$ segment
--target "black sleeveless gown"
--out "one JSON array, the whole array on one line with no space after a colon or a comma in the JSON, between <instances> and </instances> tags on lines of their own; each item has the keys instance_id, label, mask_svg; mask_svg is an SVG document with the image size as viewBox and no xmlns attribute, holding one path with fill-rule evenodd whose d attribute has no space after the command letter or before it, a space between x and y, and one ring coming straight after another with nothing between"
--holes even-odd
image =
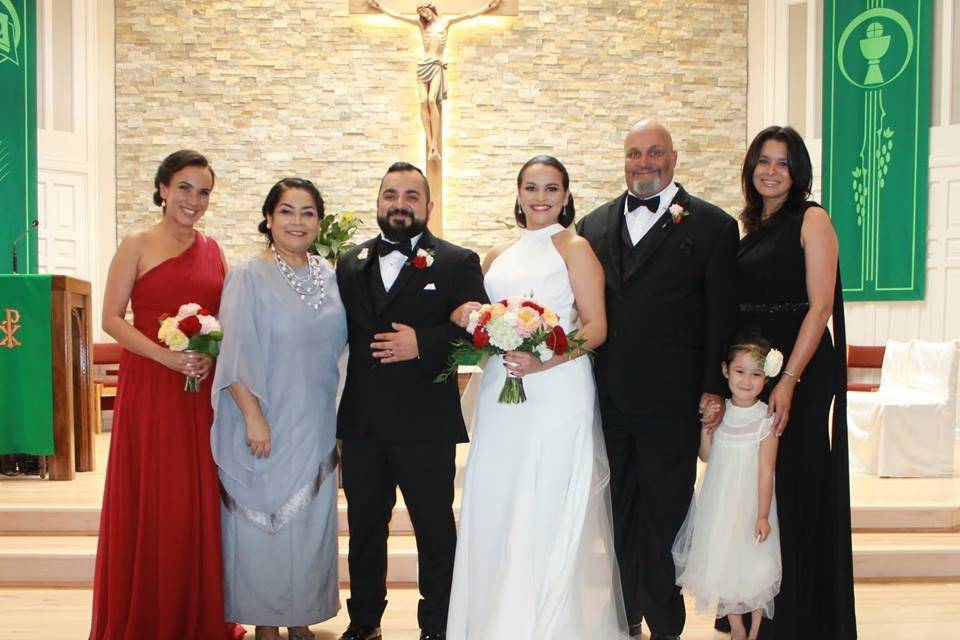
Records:
<instances>
[{"instance_id":1,"label":"black sleeveless gown","mask_svg":"<svg viewBox=\"0 0 960 640\"><path fill-rule=\"evenodd\" d=\"M856 638L852 567L848 448L846 416L846 347L841 285L838 271L833 313L835 346L827 329L794 391L789 422L779 444L776 468L776 492L783 566L782 588L775 601L774 620L762 623L760 638L793 639L817 637L844 640ZM737 268L741 331L755 329L784 354L784 362L788 362L808 306L804 250L799 239L805 210L818 204L809 201L796 210L782 210L761 227L741 240ZM762 399L766 402L776 380L766 386ZM833 403L832 438L830 430Z\"/></svg>"}]
</instances>

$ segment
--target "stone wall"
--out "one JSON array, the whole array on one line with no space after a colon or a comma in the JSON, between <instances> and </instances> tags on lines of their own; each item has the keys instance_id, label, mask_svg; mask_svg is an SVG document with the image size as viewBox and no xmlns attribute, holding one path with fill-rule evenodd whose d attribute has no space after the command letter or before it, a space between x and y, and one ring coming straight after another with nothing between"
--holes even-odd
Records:
<instances>
[{"instance_id":1,"label":"stone wall","mask_svg":"<svg viewBox=\"0 0 960 640\"><path fill-rule=\"evenodd\" d=\"M423 147L414 77L420 42L415 28L380 16L350 16L344 0L117 0L117 215L120 235L156 220L159 214L151 202L153 173L164 154L185 146L206 152L219 175L204 227L222 243L232 263L241 260L261 245L256 228L263 196L274 181L288 174L309 177L321 187L329 212L353 211L368 221L361 233L365 238L375 232L374 207L378 180L390 162L401 159L423 166ZM516 171L532 155L551 152L565 162L570 172L578 210L582 215L623 190L622 142L627 126L640 115L654 115L672 129L680 156L677 178L691 191L735 212L739 202L738 171L744 148L747 74L747 0L563 0L521 0L518 18L483 17L452 27L447 50L449 99L444 105L445 237L483 252L513 234L501 221L512 218Z\"/></svg>"}]
</instances>

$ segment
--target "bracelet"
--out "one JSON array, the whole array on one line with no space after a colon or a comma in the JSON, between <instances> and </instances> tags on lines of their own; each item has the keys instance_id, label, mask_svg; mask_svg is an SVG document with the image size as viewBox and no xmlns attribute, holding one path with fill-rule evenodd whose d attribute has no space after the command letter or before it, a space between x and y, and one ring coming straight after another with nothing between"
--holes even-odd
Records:
<instances>
[{"instance_id":1,"label":"bracelet","mask_svg":"<svg viewBox=\"0 0 960 640\"><path fill-rule=\"evenodd\" d=\"M799 383L802 379L794 373L786 369L783 370L783 375L789 376L795 379L796 383Z\"/></svg>"}]
</instances>

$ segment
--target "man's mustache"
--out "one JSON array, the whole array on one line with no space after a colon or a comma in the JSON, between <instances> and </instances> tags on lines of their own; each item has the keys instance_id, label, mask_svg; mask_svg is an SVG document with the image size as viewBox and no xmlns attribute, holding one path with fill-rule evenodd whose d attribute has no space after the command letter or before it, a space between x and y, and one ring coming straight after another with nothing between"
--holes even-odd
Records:
<instances>
[{"instance_id":1,"label":"man's mustache","mask_svg":"<svg viewBox=\"0 0 960 640\"><path fill-rule=\"evenodd\" d=\"M385 214L387 218L395 214L404 215L411 218L414 218L414 213L411 209L407 209L396 207L394 207L387 210L386 214Z\"/></svg>"}]
</instances>

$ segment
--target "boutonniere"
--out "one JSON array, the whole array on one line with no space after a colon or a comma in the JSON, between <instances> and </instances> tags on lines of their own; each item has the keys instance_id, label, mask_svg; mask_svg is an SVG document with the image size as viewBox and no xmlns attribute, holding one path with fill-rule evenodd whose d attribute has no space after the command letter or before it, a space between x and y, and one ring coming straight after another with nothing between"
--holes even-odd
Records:
<instances>
[{"instance_id":1,"label":"boutonniere","mask_svg":"<svg viewBox=\"0 0 960 640\"><path fill-rule=\"evenodd\" d=\"M361 261L366 259L368 257L369 253L369 248L365 247L360 250L360 251L357 256L357 259Z\"/></svg>"},{"instance_id":2,"label":"boutonniere","mask_svg":"<svg viewBox=\"0 0 960 640\"><path fill-rule=\"evenodd\" d=\"M662 228L666 228L671 223L675 225L680 224L686 216L690 213L682 207L684 206L676 203L670 205L669 210L672 220L672 222L663 223Z\"/></svg>"},{"instance_id":3,"label":"boutonniere","mask_svg":"<svg viewBox=\"0 0 960 640\"><path fill-rule=\"evenodd\" d=\"M419 248L409 262L415 269L424 269L430 267L434 263L435 255L433 249L427 249Z\"/></svg>"}]
</instances>

